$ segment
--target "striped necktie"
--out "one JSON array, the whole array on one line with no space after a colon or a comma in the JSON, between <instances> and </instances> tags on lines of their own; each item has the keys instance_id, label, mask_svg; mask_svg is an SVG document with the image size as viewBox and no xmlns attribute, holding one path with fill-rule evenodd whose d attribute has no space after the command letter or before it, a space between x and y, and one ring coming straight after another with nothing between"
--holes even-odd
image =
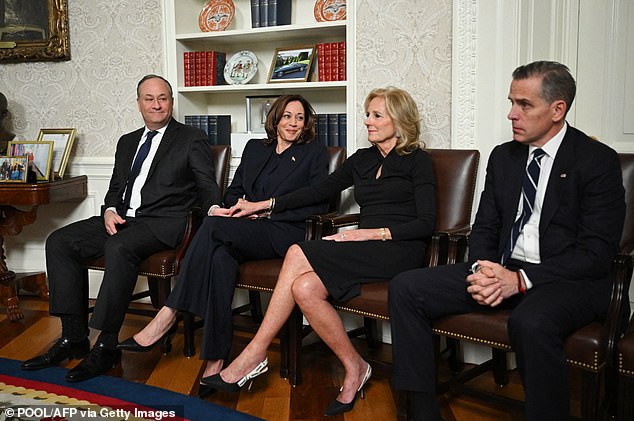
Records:
<instances>
[{"instance_id":1,"label":"striped necktie","mask_svg":"<svg viewBox=\"0 0 634 421\"><path fill-rule=\"evenodd\" d=\"M533 152L533 157L527 168L523 179L522 190L522 213L513 224L510 236L505 246L501 261L503 265L507 262L510 257L520 234L524 226L529 219L532 213L541 169L541 159L546 153L541 149L535 149Z\"/></svg>"},{"instance_id":2,"label":"striped necktie","mask_svg":"<svg viewBox=\"0 0 634 421\"><path fill-rule=\"evenodd\" d=\"M124 197L124 209L126 212L129 207L134 183L140 173L143 162L147 157L151 148L152 140L159 131L149 131L146 136L146 140L139 149L135 158L127 180L126 189Z\"/></svg>"}]
</instances>

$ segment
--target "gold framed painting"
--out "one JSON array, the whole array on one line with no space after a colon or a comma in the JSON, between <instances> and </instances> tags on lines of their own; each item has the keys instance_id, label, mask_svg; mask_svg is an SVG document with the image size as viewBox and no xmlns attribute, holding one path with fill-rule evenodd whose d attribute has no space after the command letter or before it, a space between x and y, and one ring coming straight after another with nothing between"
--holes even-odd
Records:
<instances>
[{"instance_id":1,"label":"gold framed painting","mask_svg":"<svg viewBox=\"0 0 634 421\"><path fill-rule=\"evenodd\" d=\"M52 162L52 168L55 175L60 178L63 177L69 160L75 137L76 129L72 128L63 128L61 129L41 129L37 138L37 142L50 141L54 142Z\"/></svg>"},{"instance_id":2,"label":"gold framed painting","mask_svg":"<svg viewBox=\"0 0 634 421\"><path fill-rule=\"evenodd\" d=\"M315 46L312 45L296 47L277 48L274 54L268 77L268 83L281 82L303 82L307 81L309 77L314 56Z\"/></svg>"},{"instance_id":3,"label":"gold framed painting","mask_svg":"<svg viewBox=\"0 0 634 421\"><path fill-rule=\"evenodd\" d=\"M30 171L34 171L37 181L47 181L50 179L51 171L51 164L53 153L53 148L54 142L50 141L43 142L29 141L10 141L8 144L7 151L9 156L23 156L27 157L27 165Z\"/></svg>"},{"instance_id":4,"label":"gold framed painting","mask_svg":"<svg viewBox=\"0 0 634 421\"><path fill-rule=\"evenodd\" d=\"M69 22L68 17L68 0L0 0L0 62L50 61L55 60L70 60Z\"/></svg>"}]
</instances>

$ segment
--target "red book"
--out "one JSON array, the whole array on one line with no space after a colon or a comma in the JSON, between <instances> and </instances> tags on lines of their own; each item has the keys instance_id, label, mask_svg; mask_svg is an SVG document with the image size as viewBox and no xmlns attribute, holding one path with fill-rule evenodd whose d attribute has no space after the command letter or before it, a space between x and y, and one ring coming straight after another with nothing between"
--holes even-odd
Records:
<instances>
[{"instance_id":1,"label":"red book","mask_svg":"<svg viewBox=\"0 0 634 421\"><path fill-rule=\"evenodd\" d=\"M187 86L192 86L191 83L191 73L190 52L184 52L183 59L183 76L184 86L189 87Z\"/></svg>"},{"instance_id":2,"label":"red book","mask_svg":"<svg viewBox=\"0 0 634 421\"><path fill-rule=\"evenodd\" d=\"M216 55L215 51L204 51L205 59L204 65L205 83L206 86L212 86L216 85L215 76L215 55Z\"/></svg>"},{"instance_id":3,"label":"red book","mask_svg":"<svg viewBox=\"0 0 634 421\"><path fill-rule=\"evenodd\" d=\"M325 79L325 72L324 53L325 55L324 49L324 45L323 43L319 43L318 45L317 43L317 49L318 71L318 80L320 81L324 81Z\"/></svg>"},{"instance_id":4,"label":"red book","mask_svg":"<svg viewBox=\"0 0 634 421\"><path fill-rule=\"evenodd\" d=\"M328 81L332 80L331 76L331 59L332 61L331 52L331 43L324 43L324 81Z\"/></svg>"},{"instance_id":5,"label":"red book","mask_svg":"<svg viewBox=\"0 0 634 421\"><path fill-rule=\"evenodd\" d=\"M346 79L346 43L343 41L338 43L339 71L338 80L343 81L347 80Z\"/></svg>"},{"instance_id":6,"label":"red book","mask_svg":"<svg viewBox=\"0 0 634 421\"><path fill-rule=\"evenodd\" d=\"M196 50L195 55L195 59L194 76L195 80L194 82L194 86L201 86L202 84L202 52Z\"/></svg>"}]
</instances>

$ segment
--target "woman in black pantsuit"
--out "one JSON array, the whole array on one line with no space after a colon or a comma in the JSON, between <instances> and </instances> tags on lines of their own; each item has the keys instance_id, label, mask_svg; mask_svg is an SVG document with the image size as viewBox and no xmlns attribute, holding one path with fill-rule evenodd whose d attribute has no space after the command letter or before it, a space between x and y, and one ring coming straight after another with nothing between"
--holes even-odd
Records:
<instances>
[{"instance_id":1,"label":"woman in black pantsuit","mask_svg":"<svg viewBox=\"0 0 634 421\"><path fill-rule=\"evenodd\" d=\"M219 372L229 355L232 338L231 304L241 261L283 257L289 246L305 239L305 219L312 214L324 212L327 208L327 202L322 200L272 215L263 212L244 218L229 218L229 207L243 199L259 201L317 183L326 177L328 169L328 155L325 147L315 140L315 117L311 106L303 97L296 95L281 96L273 105L266 120L267 140L253 139L247 143L239 166L225 195L225 208L214 207L196 234L188 250L177 282L164 307L144 329L120 344L119 349L134 351L147 351L165 335L174 324L177 310L192 312L205 320L201 358L207 360L205 377ZM202 387L198 394L205 394L209 391Z\"/></svg>"},{"instance_id":2,"label":"woman in black pantsuit","mask_svg":"<svg viewBox=\"0 0 634 421\"><path fill-rule=\"evenodd\" d=\"M267 371L266 349L297 303L312 327L343 363L346 373L343 386L338 396L326 410L326 415L335 415L351 410L359 393L371 375L371 368L355 350L330 300L345 301L359 294L361 284L386 280L405 270L424 266L425 238L432 234L435 221L435 180L430 155L419 147L419 114L415 103L409 94L396 87L372 90L365 102L366 118L365 122L371 147L357 151L341 167L321 183L274 199L272 215L330 196L352 185L361 210L359 228L324 237L324 241L308 241L289 247L278 281L263 322L255 337L231 365L217 375L201 379L203 383L223 390L236 391L249 380ZM241 200L231 209L235 216L245 216L269 207L268 201L256 203Z\"/></svg>"}]
</instances>

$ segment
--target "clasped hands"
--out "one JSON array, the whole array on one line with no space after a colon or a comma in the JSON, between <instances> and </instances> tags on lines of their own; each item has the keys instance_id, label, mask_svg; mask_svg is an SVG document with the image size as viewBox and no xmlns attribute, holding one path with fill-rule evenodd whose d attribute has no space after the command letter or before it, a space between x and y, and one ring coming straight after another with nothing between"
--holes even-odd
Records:
<instances>
[{"instance_id":1,"label":"clasped hands","mask_svg":"<svg viewBox=\"0 0 634 421\"><path fill-rule=\"evenodd\" d=\"M508 270L500 264L485 260L477 260L478 270L465 278L469 284L467 290L475 301L482 305L494 307L498 305L504 300L519 292L516 272Z\"/></svg>"}]
</instances>

